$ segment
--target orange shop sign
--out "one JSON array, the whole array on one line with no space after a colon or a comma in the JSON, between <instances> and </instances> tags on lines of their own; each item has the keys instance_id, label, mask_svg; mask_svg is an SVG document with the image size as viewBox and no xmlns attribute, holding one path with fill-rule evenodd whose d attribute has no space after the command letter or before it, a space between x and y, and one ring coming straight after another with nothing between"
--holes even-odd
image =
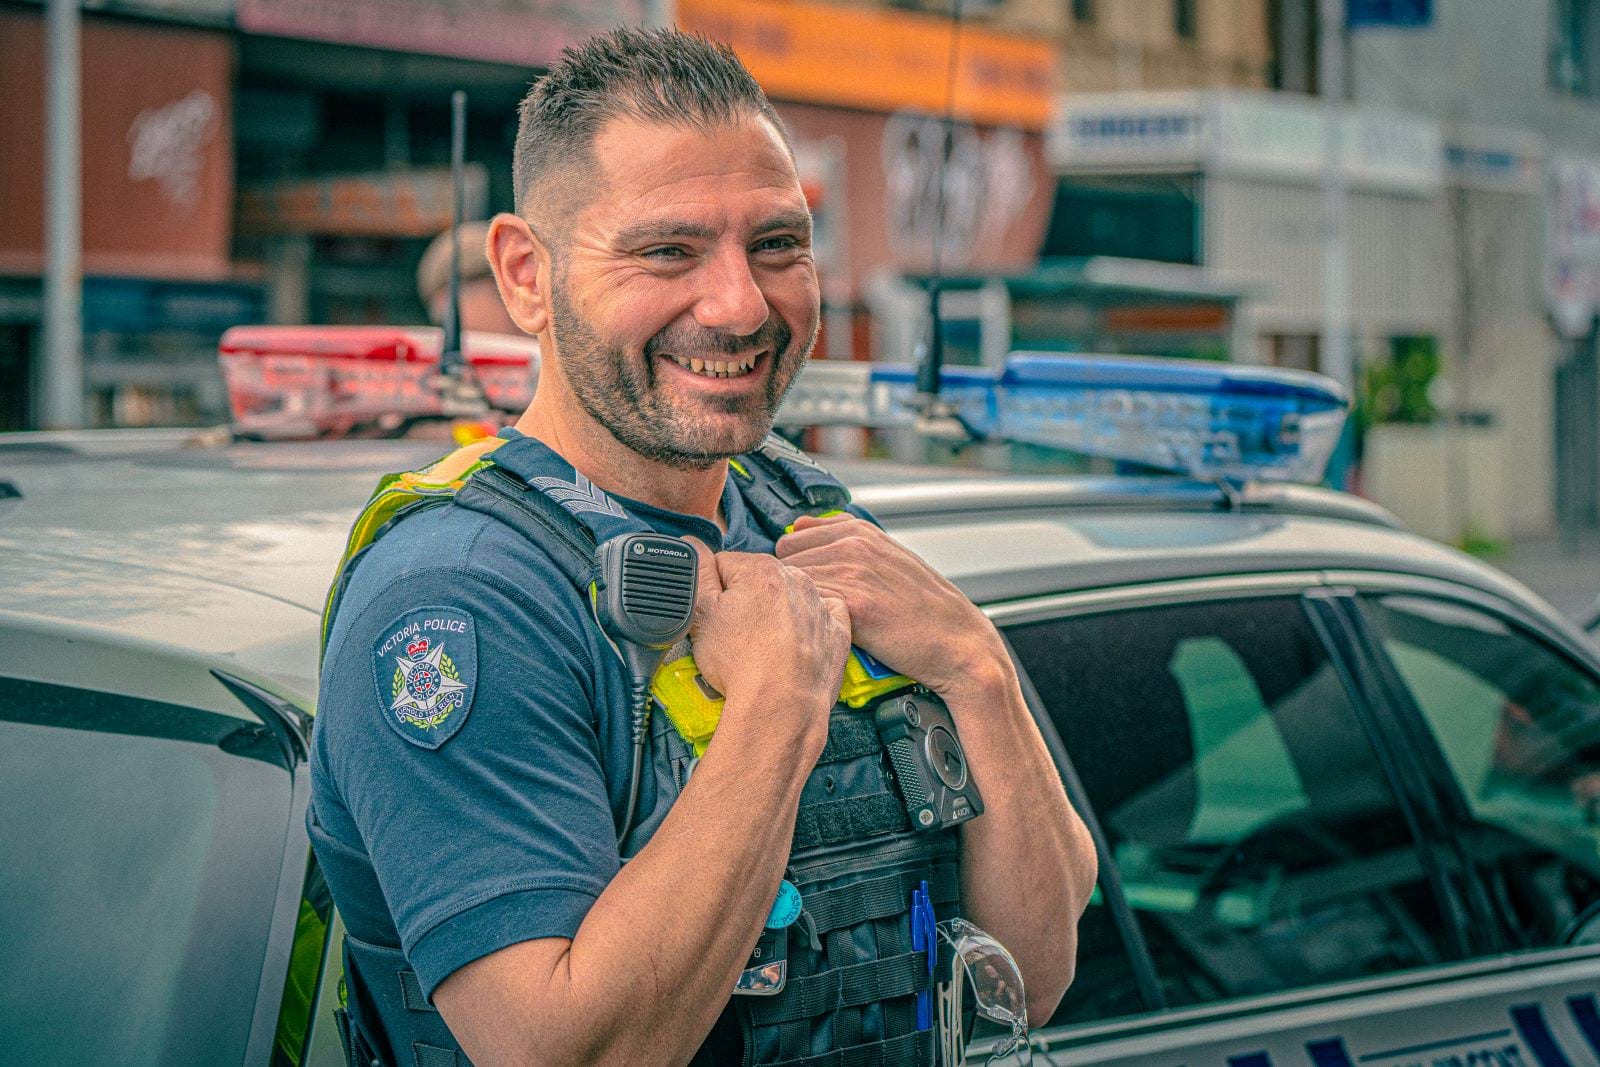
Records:
<instances>
[{"instance_id":1,"label":"orange shop sign","mask_svg":"<svg viewBox=\"0 0 1600 1067\"><path fill-rule=\"evenodd\" d=\"M827 104L885 112L907 109L943 112L950 89L949 62L953 23L947 18L895 11L848 8L825 4L776 0L678 0L678 25L731 44L769 95L776 99ZM957 74L953 85L955 113L979 123L1043 129L1052 115L1054 52L1047 41L995 32L969 22L960 28Z\"/></svg>"},{"instance_id":2,"label":"orange shop sign","mask_svg":"<svg viewBox=\"0 0 1600 1067\"><path fill-rule=\"evenodd\" d=\"M350 174L278 180L243 189L239 198L238 227L246 233L284 233L420 237L433 235L449 227L452 216L451 171L447 168L414 168L371 174ZM486 212L488 178L485 166L473 163L464 168L463 193L466 218L481 218Z\"/></svg>"}]
</instances>

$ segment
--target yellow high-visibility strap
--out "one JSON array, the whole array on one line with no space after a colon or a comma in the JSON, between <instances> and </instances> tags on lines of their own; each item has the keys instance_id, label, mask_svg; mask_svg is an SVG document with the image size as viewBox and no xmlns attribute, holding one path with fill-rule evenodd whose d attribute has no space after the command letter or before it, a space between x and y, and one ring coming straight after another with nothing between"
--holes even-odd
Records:
<instances>
[{"instance_id":1,"label":"yellow high-visibility strap","mask_svg":"<svg viewBox=\"0 0 1600 1067\"><path fill-rule=\"evenodd\" d=\"M376 538L377 532L407 506L429 497L450 496L459 490L471 475L491 464L488 455L507 440L499 437L488 437L459 448L421 470L385 475L354 522L324 605L321 637L325 645L332 622L331 614L344 572L356 555Z\"/></svg>"}]
</instances>

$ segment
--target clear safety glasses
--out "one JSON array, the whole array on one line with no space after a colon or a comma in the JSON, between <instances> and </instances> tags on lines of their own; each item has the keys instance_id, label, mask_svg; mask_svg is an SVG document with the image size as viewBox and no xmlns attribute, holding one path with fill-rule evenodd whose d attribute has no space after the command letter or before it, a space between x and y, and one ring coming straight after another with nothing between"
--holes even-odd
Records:
<instances>
[{"instance_id":1,"label":"clear safety glasses","mask_svg":"<svg viewBox=\"0 0 1600 1067\"><path fill-rule=\"evenodd\" d=\"M1025 991L1018 966L1008 951L985 931L964 919L954 918L937 923L938 939L951 945L957 966L952 967L951 981L940 993L941 1031L944 1036L943 1065L951 1067L965 1063L962 1017L965 997L970 996L978 1015L1011 1031L996 1044L986 1064L993 1064L1014 1056L1011 1062L1026 1066L1032 1064L1032 1048L1029 1042Z\"/></svg>"}]
</instances>

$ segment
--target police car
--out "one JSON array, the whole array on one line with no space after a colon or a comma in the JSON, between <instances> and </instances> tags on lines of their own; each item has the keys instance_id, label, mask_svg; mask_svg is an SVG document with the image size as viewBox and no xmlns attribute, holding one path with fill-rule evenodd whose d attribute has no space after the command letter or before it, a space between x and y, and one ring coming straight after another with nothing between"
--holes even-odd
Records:
<instances>
[{"instance_id":1,"label":"police car","mask_svg":"<svg viewBox=\"0 0 1600 1067\"><path fill-rule=\"evenodd\" d=\"M1341 398L1323 381L1236 368L1017 358L1001 371L949 370L941 408L912 406L909 370L813 367L785 410L792 423L845 422L1053 444L1180 473L1041 478L859 461L830 464L893 534L959 585L1008 636L1043 734L1100 850L1102 879L1081 925L1078 977L1053 1020L1034 1020L1036 1063L1188 1065L1579 1065L1600 1060L1600 650L1522 586L1475 560L1408 533L1381 509L1313 486L1339 429ZM0 438L0 802L8 817L1 874L0 1009L6 1062L343 1063L333 1025L340 925L305 839L306 758L323 596L351 520L380 472L417 468L444 448L411 441L237 442L220 435L103 433Z\"/></svg>"}]
</instances>

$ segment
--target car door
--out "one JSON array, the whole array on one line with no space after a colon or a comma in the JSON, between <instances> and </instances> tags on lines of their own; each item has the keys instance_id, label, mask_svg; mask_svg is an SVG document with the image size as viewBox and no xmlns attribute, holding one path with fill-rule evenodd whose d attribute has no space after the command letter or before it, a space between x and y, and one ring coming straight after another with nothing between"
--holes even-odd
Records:
<instances>
[{"instance_id":1,"label":"car door","mask_svg":"<svg viewBox=\"0 0 1600 1067\"><path fill-rule=\"evenodd\" d=\"M1441 846L1436 814L1421 802L1404 751L1382 735L1369 669L1350 646L1348 628L1327 602L1349 600L1311 574L1188 582L1054 598L991 609L1037 694L1046 729L1055 731L1081 785L1078 802L1098 832L1104 876L1081 924L1078 979L1042 1033L1056 1062L1229 1063L1313 1062L1317 1064L1415 1062L1413 1046L1439 1042L1443 1054L1495 1054L1519 1043L1496 985L1508 971L1484 970L1461 872ZM1516 978L1524 990L1543 979Z\"/></svg>"}]
</instances>

